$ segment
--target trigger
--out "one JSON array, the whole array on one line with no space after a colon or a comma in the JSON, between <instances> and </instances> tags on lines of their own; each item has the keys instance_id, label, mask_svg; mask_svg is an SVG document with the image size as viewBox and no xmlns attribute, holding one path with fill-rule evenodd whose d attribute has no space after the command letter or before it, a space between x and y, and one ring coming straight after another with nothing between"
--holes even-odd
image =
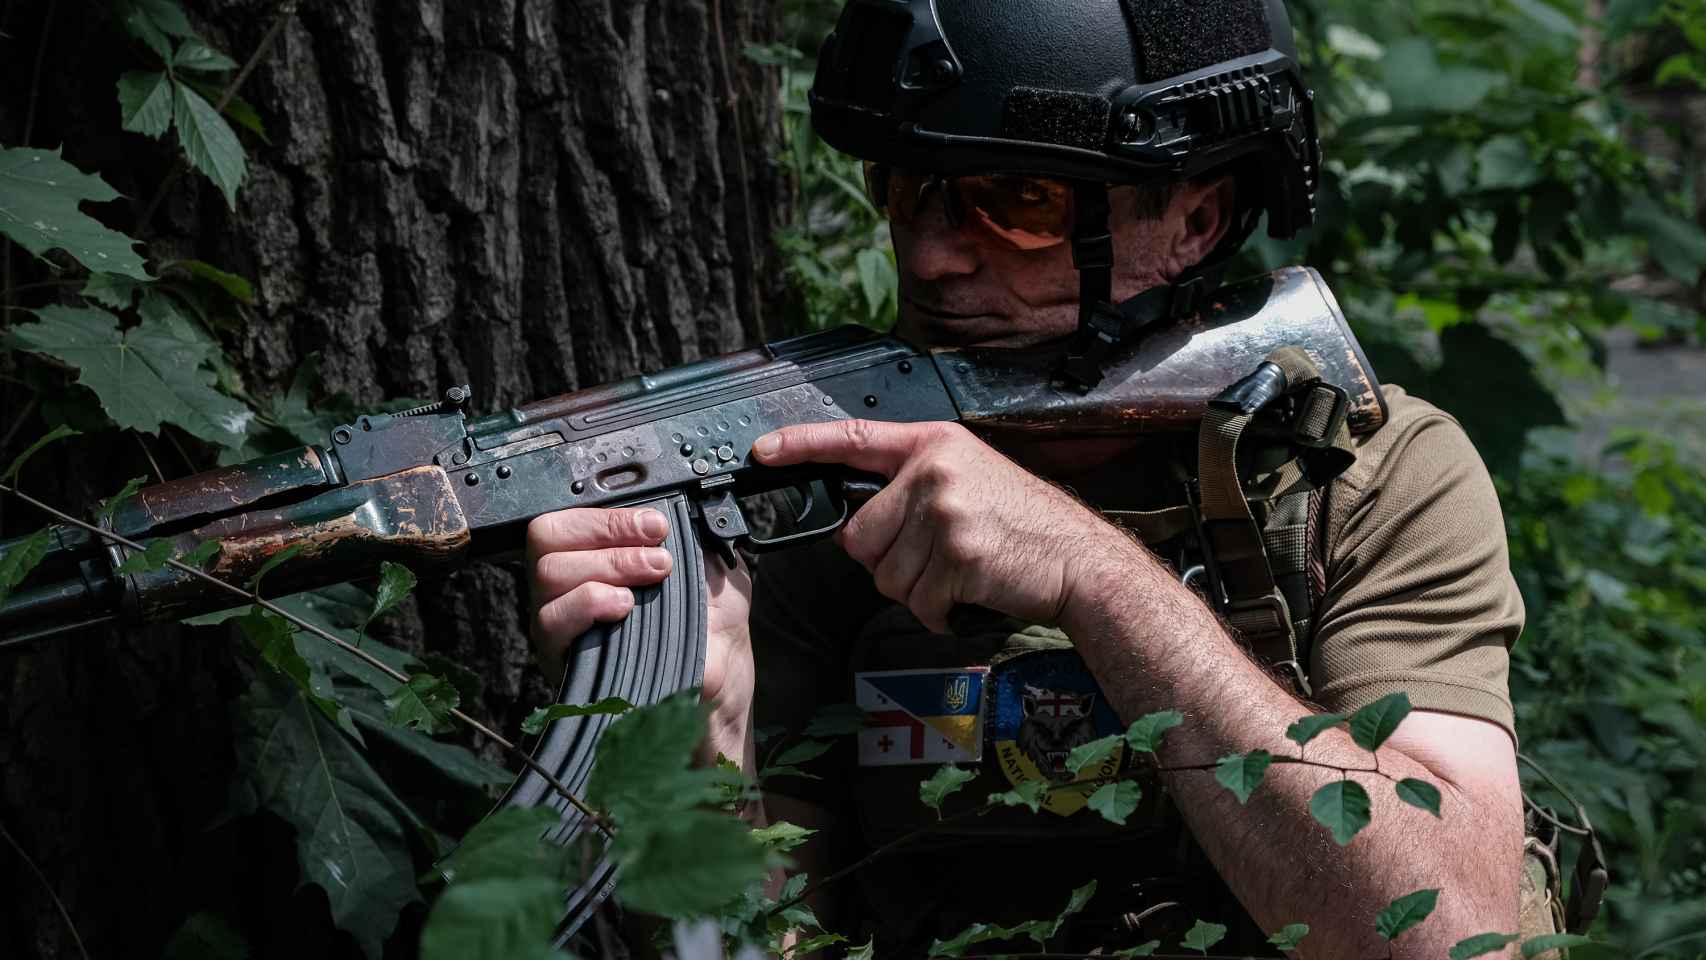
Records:
<instances>
[{"instance_id":1,"label":"trigger","mask_svg":"<svg viewBox=\"0 0 1706 960\"><path fill-rule=\"evenodd\" d=\"M750 531L735 494L731 476L724 476L701 484L702 494L696 502L697 511L707 534L705 544L714 550L732 570L737 562L734 545L738 539L749 536Z\"/></svg>"}]
</instances>

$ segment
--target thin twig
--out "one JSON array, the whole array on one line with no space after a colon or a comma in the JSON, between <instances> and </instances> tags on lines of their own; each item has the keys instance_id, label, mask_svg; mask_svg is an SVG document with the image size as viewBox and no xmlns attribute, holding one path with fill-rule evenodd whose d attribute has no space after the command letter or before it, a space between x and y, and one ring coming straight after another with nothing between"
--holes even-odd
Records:
<instances>
[{"instance_id":1,"label":"thin twig","mask_svg":"<svg viewBox=\"0 0 1706 960\"><path fill-rule=\"evenodd\" d=\"M226 108L295 12L301 0L285 0L269 29L237 74L223 90L213 109L222 115ZM148 226L170 189L188 168L187 160L181 154L163 180L140 217L134 233L139 237L145 234Z\"/></svg>"},{"instance_id":2,"label":"thin twig","mask_svg":"<svg viewBox=\"0 0 1706 960\"><path fill-rule=\"evenodd\" d=\"M137 432L133 434L146 457L154 473L158 483L164 484L166 482L163 472L150 451L140 432Z\"/></svg>"},{"instance_id":3,"label":"thin twig","mask_svg":"<svg viewBox=\"0 0 1706 960\"><path fill-rule=\"evenodd\" d=\"M734 86L729 61L729 51L722 20L720 0L711 0L710 9L713 28L718 42L718 63L728 108L733 118L733 130L736 147L737 174L739 182L747 258L753 279L749 285L749 298L755 331L760 338L766 337L761 309L762 301L758 291L759 251L753 228L754 212L751 196L750 175L746 157L746 143L743 128L740 99Z\"/></svg>"},{"instance_id":4,"label":"thin twig","mask_svg":"<svg viewBox=\"0 0 1706 960\"><path fill-rule=\"evenodd\" d=\"M35 393L22 411L12 417L12 421L3 436L0 436L0 454L7 449L17 433L33 413L40 402L40 395Z\"/></svg>"},{"instance_id":5,"label":"thin twig","mask_svg":"<svg viewBox=\"0 0 1706 960\"><path fill-rule=\"evenodd\" d=\"M89 960L89 954L70 915L51 884L40 869L5 828L4 824L0 822L0 838L4 838L11 847L34 874L53 902L62 918L80 954L85 960Z\"/></svg>"},{"instance_id":6,"label":"thin twig","mask_svg":"<svg viewBox=\"0 0 1706 960\"><path fill-rule=\"evenodd\" d=\"M330 643L402 684L410 681L410 676L393 668L379 659L251 591L238 587L175 559L167 559L168 565L220 589L249 601ZM565 785L529 755L492 729L458 709L454 708L449 711L452 716L488 738L540 776L561 796L606 833L613 833L604 817L583 802ZM62 522L71 524L91 534L138 551L146 550L144 546L109 530L98 528L4 484L0 484L0 493L10 493Z\"/></svg>"}]
</instances>

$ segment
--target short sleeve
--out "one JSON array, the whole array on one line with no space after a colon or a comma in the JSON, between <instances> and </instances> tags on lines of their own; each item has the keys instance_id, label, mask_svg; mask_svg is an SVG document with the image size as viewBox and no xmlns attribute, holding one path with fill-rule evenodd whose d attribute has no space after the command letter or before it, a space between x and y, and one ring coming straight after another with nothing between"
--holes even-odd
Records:
<instances>
[{"instance_id":1,"label":"short sleeve","mask_svg":"<svg viewBox=\"0 0 1706 960\"><path fill-rule=\"evenodd\" d=\"M1485 466L1462 428L1450 416L1396 388L1388 388L1390 421L1358 450L1358 463L1328 489L1325 588L1318 608L1311 662L1316 701L1331 711L1350 712L1393 692L1406 692L1414 707L1493 721L1515 737L1508 683L1509 651L1521 632L1525 610L1510 568L1503 514Z\"/></svg>"}]
</instances>

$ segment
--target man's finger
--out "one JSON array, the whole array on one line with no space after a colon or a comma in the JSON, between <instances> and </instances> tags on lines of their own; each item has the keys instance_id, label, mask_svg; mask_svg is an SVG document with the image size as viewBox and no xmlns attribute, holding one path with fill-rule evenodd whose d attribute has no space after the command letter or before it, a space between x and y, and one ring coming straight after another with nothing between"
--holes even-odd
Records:
<instances>
[{"instance_id":1,"label":"man's finger","mask_svg":"<svg viewBox=\"0 0 1706 960\"><path fill-rule=\"evenodd\" d=\"M526 533L526 555L530 562L548 553L614 547L659 545L668 532L668 521L661 512L647 508L625 509L571 508L540 515L529 522Z\"/></svg>"},{"instance_id":2,"label":"man's finger","mask_svg":"<svg viewBox=\"0 0 1706 960\"><path fill-rule=\"evenodd\" d=\"M916 447L923 425L853 419L840 421L787 426L760 437L754 443L754 452L760 461L769 466L784 466L808 462L845 464L854 468L892 478Z\"/></svg>"},{"instance_id":3,"label":"man's finger","mask_svg":"<svg viewBox=\"0 0 1706 960\"><path fill-rule=\"evenodd\" d=\"M594 582L589 582L541 606L535 615L533 635L536 649L555 680L562 669L563 657L568 645L597 622L614 622L626 617L633 608L635 600L633 592L629 588Z\"/></svg>"},{"instance_id":4,"label":"man's finger","mask_svg":"<svg viewBox=\"0 0 1706 960\"><path fill-rule=\"evenodd\" d=\"M672 559L668 551L660 547L617 547L603 549L554 552L543 555L534 563L534 587L538 598L550 598L566 593L585 583L595 581L616 586L648 586L662 581L672 569Z\"/></svg>"}]
</instances>

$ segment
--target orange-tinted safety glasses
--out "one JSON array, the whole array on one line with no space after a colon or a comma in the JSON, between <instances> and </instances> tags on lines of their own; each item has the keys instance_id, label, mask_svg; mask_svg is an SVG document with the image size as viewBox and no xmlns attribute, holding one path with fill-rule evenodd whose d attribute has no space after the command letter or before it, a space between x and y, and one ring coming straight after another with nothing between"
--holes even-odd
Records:
<instances>
[{"instance_id":1,"label":"orange-tinted safety glasses","mask_svg":"<svg viewBox=\"0 0 1706 960\"><path fill-rule=\"evenodd\" d=\"M1072 190L1063 180L1016 174L985 174L946 177L903 170L889 165L867 161L864 165L866 189L877 210L896 224L908 224L923 211L933 190L940 189L948 222L961 230L971 230L1017 250L1038 250L1065 243L1071 236Z\"/></svg>"}]
</instances>

